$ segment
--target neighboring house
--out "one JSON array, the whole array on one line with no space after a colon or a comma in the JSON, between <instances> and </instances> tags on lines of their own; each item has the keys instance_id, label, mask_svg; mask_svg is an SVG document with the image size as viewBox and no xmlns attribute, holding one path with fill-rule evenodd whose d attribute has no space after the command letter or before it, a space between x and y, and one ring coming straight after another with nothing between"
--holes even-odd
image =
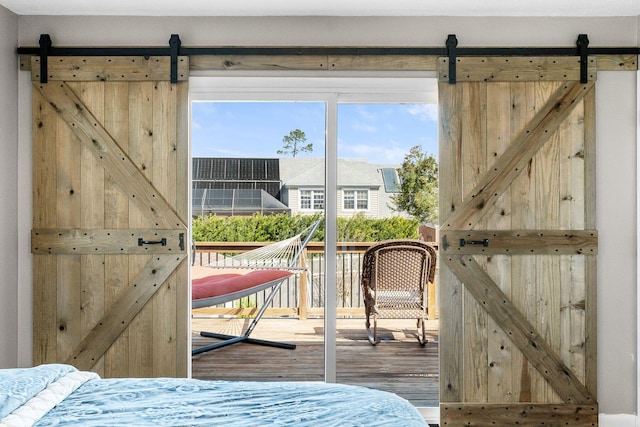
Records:
<instances>
[{"instance_id":1,"label":"neighboring house","mask_svg":"<svg viewBox=\"0 0 640 427\"><path fill-rule=\"evenodd\" d=\"M343 217L350 216L357 213L361 213L371 218L382 218L400 214L391 209L391 196L398 191L398 177L395 165L386 165L370 164L365 160L338 159L337 194L338 198L337 215ZM312 213L324 210L325 206L325 161L321 158L299 158L280 158L280 175L282 183L281 199L291 210L291 214L302 213Z\"/></svg>"},{"instance_id":2,"label":"neighboring house","mask_svg":"<svg viewBox=\"0 0 640 427\"><path fill-rule=\"evenodd\" d=\"M214 214L219 216L283 213L308 214L325 210L324 173L324 159L299 157L295 158L203 158L192 158L192 216ZM339 159L338 164L338 216L350 216L359 212L371 218L381 218L399 215L390 208L392 195L398 192L398 178L396 166L370 164L364 160Z\"/></svg>"}]
</instances>

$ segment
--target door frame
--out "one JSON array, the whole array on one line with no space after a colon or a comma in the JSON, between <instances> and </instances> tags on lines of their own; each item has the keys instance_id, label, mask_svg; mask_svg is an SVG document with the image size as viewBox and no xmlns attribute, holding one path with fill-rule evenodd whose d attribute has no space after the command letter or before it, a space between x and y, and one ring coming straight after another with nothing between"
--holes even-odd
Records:
<instances>
[{"instance_id":1,"label":"door frame","mask_svg":"<svg viewBox=\"0 0 640 427\"><path fill-rule=\"evenodd\" d=\"M327 136L325 154L325 200L337 200L337 105L344 103L433 103L437 105L437 81L435 73L412 73L409 77L407 72L383 73L369 73L336 77L315 74L302 77L278 73L234 76L194 76L189 79L189 103L190 113L193 102L204 101L227 101L232 102L255 101L279 101L322 102L326 103L326 124ZM337 281L335 276L325 276L325 382L336 382L336 301ZM326 204L325 214L326 222L325 242L337 242L336 222L337 216L337 204ZM326 271L335 271L337 250L336 244L325 246ZM438 407L419 408L429 421L437 422Z\"/></svg>"}]
</instances>

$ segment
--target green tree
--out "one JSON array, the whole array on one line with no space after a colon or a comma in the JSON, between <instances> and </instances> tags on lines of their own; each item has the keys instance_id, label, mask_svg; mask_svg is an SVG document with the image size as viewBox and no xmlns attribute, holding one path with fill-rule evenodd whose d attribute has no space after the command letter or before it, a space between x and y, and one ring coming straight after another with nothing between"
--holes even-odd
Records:
<instances>
[{"instance_id":1,"label":"green tree","mask_svg":"<svg viewBox=\"0 0 640 427\"><path fill-rule=\"evenodd\" d=\"M310 153L313 152L313 144L309 143L305 145L306 141L307 141L305 133L301 129L296 129L289 132L289 134L283 137L283 150L277 150L277 154L283 155L287 155L291 154L293 158L298 154L302 152L306 152Z\"/></svg>"},{"instance_id":2,"label":"green tree","mask_svg":"<svg viewBox=\"0 0 640 427\"><path fill-rule=\"evenodd\" d=\"M400 180L400 192L391 197L393 204L392 209L399 212L405 212L422 223L436 225L438 220L438 166L437 161L433 155L428 155L422 151L421 146L414 146L406 156L398 172Z\"/></svg>"}]
</instances>

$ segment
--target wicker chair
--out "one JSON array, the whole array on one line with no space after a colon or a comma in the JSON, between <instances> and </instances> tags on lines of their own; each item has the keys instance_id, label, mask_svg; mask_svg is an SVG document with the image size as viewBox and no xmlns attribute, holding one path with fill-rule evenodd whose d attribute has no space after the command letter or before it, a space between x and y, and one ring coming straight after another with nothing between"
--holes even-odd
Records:
<instances>
[{"instance_id":1,"label":"wicker chair","mask_svg":"<svg viewBox=\"0 0 640 427\"><path fill-rule=\"evenodd\" d=\"M370 247L364 254L361 282L364 299L366 319L366 327L369 341L374 345L380 341L377 332L377 318L417 318L418 340L421 345L426 344L425 323L427 316L427 300L426 295L428 283L434 281L437 253L434 247L422 241L400 239L381 242ZM371 315L373 319L373 329L370 323Z\"/></svg>"}]
</instances>

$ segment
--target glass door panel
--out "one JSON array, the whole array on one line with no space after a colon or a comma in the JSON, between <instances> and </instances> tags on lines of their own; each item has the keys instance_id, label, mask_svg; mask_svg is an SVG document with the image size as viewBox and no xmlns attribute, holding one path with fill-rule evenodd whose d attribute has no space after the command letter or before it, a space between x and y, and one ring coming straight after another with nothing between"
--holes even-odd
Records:
<instances>
[{"instance_id":1,"label":"glass door panel","mask_svg":"<svg viewBox=\"0 0 640 427\"><path fill-rule=\"evenodd\" d=\"M414 313L404 313L395 318L396 312L389 310L383 314L383 304L404 304L404 294L421 285L400 283L395 291L378 291L375 311L379 313L374 335L374 314L369 315L370 327L366 328L365 294L374 295L361 286L365 251L376 243L394 239L408 239L434 242L437 223L437 142L437 104L363 103L339 103L337 110L337 237L338 243L336 297L336 376L338 382L365 386L393 392L408 399L417 406L438 406L438 326L434 284L425 285L423 305L430 308L428 319L424 322L427 344L421 345L418 340L422 327ZM370 274L393 275L396 282L409 281L411 271L387 266L376 270ZM379 263L391 258L384 258L386 252L378 255ZM384 279L378 276L378 284Z\"/></svg>"},{"instance_id":2,"label":"glass door panel","mask_svg":"<svg viewBox=\"0 0 640 427\"><path fill-rule=\"evenodd\" d=\"M192 234L195 252L192 277L226 275L224 280L273 269L280 251L268 251L273 242L280 242L302 232L316 220L324 221L325 197L325 146L326 106L325 102L218 101L198 101L192 103L191 129L192 149ZM324 380L324 334L323 323L324 291L324 249L321 225L303 252L295 274L283 281L272 297L270 288L236 299L192 310L192 348L223 341L224 336L243 336L250 330L250 339L199 354L192 361L193 378L211 379L282 380ZM267 248L267 254L257 259L259 270L249 261L250 268L231 272L227 270L233 258L259 247ZM258 345L251 340L265 340L277 343L273 345ZM201 331L213 332L213 336L201 337Z\"/></svg>"}]
</instances>

